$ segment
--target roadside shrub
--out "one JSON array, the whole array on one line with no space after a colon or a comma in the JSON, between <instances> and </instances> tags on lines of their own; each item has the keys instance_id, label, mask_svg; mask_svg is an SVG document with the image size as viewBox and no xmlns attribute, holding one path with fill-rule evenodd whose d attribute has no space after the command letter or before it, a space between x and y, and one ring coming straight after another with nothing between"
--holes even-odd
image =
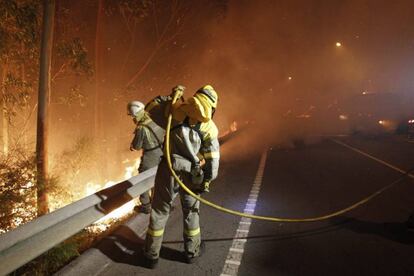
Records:
<instances>
[{"instance_id":1,"label":"roadside shrub","mask_svg":"<svg viewBox=\"0 0 414 276\"><path fill-rule=\"evenodd\" d=\"M0 233L5 232L31 220L36 216L36 191L35 180L36 166L33 154L28 154L21 150L15 150L6 156L0 156Z\"/></svg>"}]
</instances>

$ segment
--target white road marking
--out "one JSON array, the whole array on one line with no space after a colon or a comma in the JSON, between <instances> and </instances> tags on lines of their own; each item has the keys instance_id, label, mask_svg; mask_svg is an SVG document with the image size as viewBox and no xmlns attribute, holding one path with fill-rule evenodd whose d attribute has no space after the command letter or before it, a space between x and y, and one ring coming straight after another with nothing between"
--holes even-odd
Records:
<instances>
[{"instance_id":1,"label":"white road marking","mask_svg":"<svg viewBox=\"0 0 414 276\"><path fill-rule=\"evenodd\" d=\"M405 174L408 172L395 166L385 161L373 156L372 155L354 147L338 140L334 139L332 139L332 141L349 149L362 155L378 162L394 170L403 174ZM406 175L407 176L414 179L414 175L410 173Z\"/></svg>"},{"instance_id":2,"label":"white road marking","mask_svg":"<svg viewBox=\"0 0 414 276\"><path fill-rule=\"evenodd\" d=\"M104 272L111 263L112 265L112 261L109 261L107 262L98 269L98 271L94 274L92 275L97 276Z\"/></svg>"},{"instance_id":3,"label":"white road marking","mask_svg":"<svg viewBox=\"0 0 414 276\"><path fill-rule=\"evenodd\" d=\"M244 251L244 249L236 248L231 247L230 250L231 251L241 253L245 252Z\"/></svg>"},{"instance_id":4,"label":"white road marking","mask_svg":"<svg viewBox=\"0 0 414 276\"><path fill-rule=\"evenodd\" d=\"M256 203L248 203L247 202L246 207L251 208L253 208L254 209L256 205Z\"/></svg>"},{"instance_id":5,"label":"white road marking","mask_svg":"<svg viewBox=\"0 0 414 276\"><path fill-rule=\"evenodd\" d=\"M243 243L247 242L247 239L235 237L237 238L233 239L233 241L243 242Z\"/></svg>"},{"instance_id":6,"label":"white road marking","mask_svg":"<svg viewBox=\"0 0 414 276\"><path fill-rule=\"evenodd\" d=\"M226 260L225 263L233 265L236 265L238 266L242 263L240 261L228 260Z\"/></svg>"},{"instance_id":7,"label":"white road marking","mask_svg":"<svg viewBox=\"0 0 414 276\"><path fill-rule=\"evenodd\" d=\"M232 245L229 250L222 272L219 276L236 276L243 256L245 243L247 242L247 239L240 238L240 236L247 237L248 235L251 223L251 218L244 218L244 217L240 220L238 228L234 237ZM258 196L263 179L263 175L267 157L267 150L261 156L258 170L255 177L254 184L251 189L247 202L245 206L244 212L253 214L255 210Z\"/></svg>"}]
</instances>

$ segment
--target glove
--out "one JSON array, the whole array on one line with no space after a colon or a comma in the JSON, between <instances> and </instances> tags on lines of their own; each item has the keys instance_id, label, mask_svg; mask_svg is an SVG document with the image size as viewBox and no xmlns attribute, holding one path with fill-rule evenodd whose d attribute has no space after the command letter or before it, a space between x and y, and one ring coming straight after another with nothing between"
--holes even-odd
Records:
<instances>
[{"instance_id":1,"label":"glove","mask_svg":"<svg viewBox=\"0 0 414 276\"><path fill-rule=\"evenodd\" d=\"M209 191L209 186L211 181L204 181L198 186L200 187L194 190L195 192L201 194L210 192Z\"/></svg>"},{"instance_id":2,"label":"glove","mask_svg":"<svg viewBox=\"0 0 414 276\"><path fill-rule=\"evenodd\" d=\"M190 174L191 174L191 180L192 184L198 188L198 186L202 183L204 176L203 172L201 168L200 163L197 163L192 166Z\"/></svg>"},{"instance_id":3,"label":"glove","mask_svg":"<svg viewBox=\"0 0 414 276\"><path fill-rule=\"evenodd\" d=\"M201 171L201 167L200 162L196 163L193 163L191 167L191 172L190 172L192 176L195 176L200 175L202 170Z\"/></svg>"},{"instance_id":4,"label":"glove","mask_svg":"<svg viewBox=\"0 0 414 276\"><path fill-rule=\"evenodd\" d=\"M201 170L200 174L196 175L192 175L191 177L191 181L194 187L195 185L196 189L199 189L199 186L202 184L204 176L202 171Z\"/></svg>"},{"instance_id":5,"label":"glove","mask_svg":"<svg viewBox=\"0 0 414 276\"><path fill-rule=\"evenodd\" d=\"M185 87L181 85L176 85L178 86L175 86L172 90L171 96L177 95L177 99L182 98L184 94Z\"/></svg>"}]
</instances>

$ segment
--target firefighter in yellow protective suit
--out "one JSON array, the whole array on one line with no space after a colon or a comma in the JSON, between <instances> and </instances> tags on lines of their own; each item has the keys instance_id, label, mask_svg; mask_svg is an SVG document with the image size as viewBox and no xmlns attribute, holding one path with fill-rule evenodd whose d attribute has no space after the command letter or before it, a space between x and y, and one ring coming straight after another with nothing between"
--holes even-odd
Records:
<instances>
[{"instance_id":1,"label":"firefighter in yellow protective suit","mask_svg":"<svg viewBox=\"0 0 414 276\"><path fill-rule=\"evenodd\" d=\"M217 106L218 96L215 90L209 84L198 90L192 97L173 110L174 125L171 130L171 153L173 168L184 182L197 194L209 191L210 182L217 177L220 157L219 151L218 130L212 119ZM157 264L162 243L165 225L168 219L172 204L176 196L180 194L183 216L184 231L183 235L185 251L184 256L187 263L192 263L202 252L201 234L199 220L199 211L200 203L181 189L179 185L171 175L165 157L160 164L156 175L151 215L144 248L145 266L152 268ZM204 165L200 166L203 159Z\"/></svg>"}]
</instances>

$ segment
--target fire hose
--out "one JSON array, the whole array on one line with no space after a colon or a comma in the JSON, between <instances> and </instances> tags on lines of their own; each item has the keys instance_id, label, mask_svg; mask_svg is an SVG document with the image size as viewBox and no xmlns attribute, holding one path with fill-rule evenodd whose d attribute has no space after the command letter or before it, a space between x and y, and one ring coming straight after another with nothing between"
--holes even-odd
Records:
<instances>
[{"instance_id":1,"label":"fire hose","mask_svg":"<svg viewBox=\"0 0 414 276\"><path fill-rule=\"evenodd\" d=\"M324 215L315 217L303 218L287 218L264 216L257 215L245 213L223 207L205 199L196 194L184 184L178 176L173 168L171 160L170 149L170 134L172 119L172 113L171 111L168 117L168 122L166 130L165 153L169 169L171 174L183 190L193 197L198 200L204 204L222 212L238 216L243 217L254 219L270 221L275 222L311 222L320 221L335 217L341 215L350 211L366 203L402 181L408 175L414 170L413 168L405 172L401 177L359 201L347 207L337 211ZM176 94L171 102L173 106L178 99Z\"/></svg>"}]
</instances>

